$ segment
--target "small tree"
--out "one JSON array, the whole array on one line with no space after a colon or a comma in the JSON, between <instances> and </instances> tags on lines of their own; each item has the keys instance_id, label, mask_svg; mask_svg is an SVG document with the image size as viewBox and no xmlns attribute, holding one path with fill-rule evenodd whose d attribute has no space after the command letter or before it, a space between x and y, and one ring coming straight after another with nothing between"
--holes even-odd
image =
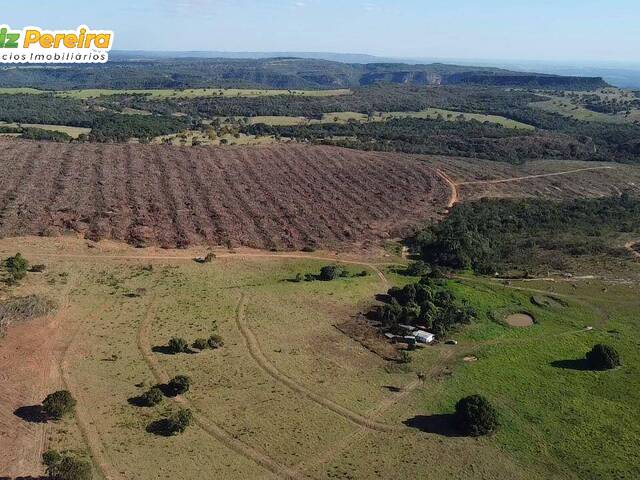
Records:
<instances>
[{"instance_id":1,"label":"small tree","mask_svg":"<svg viewBox=\"0 0 640 480\"><path fill-rule=\"evenodd\" d=\"M56 480L91 480L93 476L91 465L87 462L67 455L63 455L53 450L49 450L43 454L42 461L46 468L46 472L49 477Z\"/></svg>"},{"instance_id":2,"label":"small tree","mask_svg":"<svg viewBox=\"0 0 640 480\"><path fill-rule=\"evenodd\" d=\"M620 357L617 351L611 346L603 344L596 344L586 355L587 362L590 368L594 370L607 370L612 369L621 365Z\"/></svg>"},{"instance_id":3,"label":"small tree","mask_svg":"<svg viewBox=\"0 0 640 480\"><path fill-rule=\"evenodd\" d=\"M43 410L47 416L53 419L58 420L71 413L76 405L76 402L69 391L61 390L48 395L44 400L42 404Z\"/></svg>"},{"instance_id":4,"label":"small tree","mask_svg":"<svg viewBox=\"0 0 640 480\"><path fill-rule=\"evenodd\" d=\"M175 435L179 433L183 433L186 429L191 423L193 418L192 412L188 409L182 409L177 412L166 419L166 429L167 433L171 435Z\"/></svg>"},{"instance_id":5,"label":"small tree","mask_svg":"<svg viewBox=\"0 0 640 480\"><path fill-rule=\"evenodd\" d=\"M321 268L320 272L319 279L323 281L331 281L339 277L343 273L343 269L341 267L334 265L328 265L330 266L325 266Z\"/></svg>"},{"instance_id":6,"label":"small tree","mask_svg":"<svg viewBox=\"0 0 640 480\"><path fill-rule=\"evenodd\" d=\"M178 375L169 381L168 385L170 392L174 395L180 395L185 393L189 390L190 386L190 378L186 376L182 375Z\"/></svg>"},{"instance_id":7,"label":"small tree","mask_svg":"<svg viewBox=\"0 0 640 480\"><path fill-rule=\"evenodd\" d=\"M4 261L4 265L11 278L12 281L16 282L22 279L26 276L29 266L27 261L19 252L15 256L9 257Z\"/></svg>"},{"instance_id":8,"label":"small tree","mask_svg":"<svg viewBox=\"0 0 640 480\"><path fill-rule=\"evenodd\" d=\"M155 386L140 396L140 402L144 405L149 407L154 406L160 403L163 399L163 395L161 389L157 386Z\"/></svg>"},{"instance_id":9,"label":"small tree","mask_svg":"<svg viewBox=\"0 0 640 480\"><path fill-rule=\"evenodd\" d=\"M184 352L188 352L188 345L187 341L182 338L178 337L174 337L169 340L168 345L169 351L174 354L182 353Z\"/></svg>"},{"instance_id":10,"label":"small tree","mask_svg":"<svg viewBox=\"0 0 640 480\"><path fill-rule=\"evenodd\" d=\"M457 402L455 416L457 424L462 431L471 436L479 436L488 434L494 432L499 425L497 413L495 409L486 398L480 395L474 395L463 398Z\"/></svg>"}]
</instances>

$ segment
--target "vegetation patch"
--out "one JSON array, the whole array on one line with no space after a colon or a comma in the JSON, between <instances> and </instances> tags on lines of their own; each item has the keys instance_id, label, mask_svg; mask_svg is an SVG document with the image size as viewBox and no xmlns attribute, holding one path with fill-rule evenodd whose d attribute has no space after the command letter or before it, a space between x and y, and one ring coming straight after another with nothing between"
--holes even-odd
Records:
<instances>
[{"instance_id":1,"label":"vegetation patch","mask_svg":"<svg viewBox=\"0 0 640 480\"><path fill-rule=\"evenodd\" d=\"M17 321L26 321L48 315L52 314L57 308L57 304L48 298L37 295L29 295L27 296L10 298L0 302L0 331L10 324Z\"/></svg>"}]
</instances>

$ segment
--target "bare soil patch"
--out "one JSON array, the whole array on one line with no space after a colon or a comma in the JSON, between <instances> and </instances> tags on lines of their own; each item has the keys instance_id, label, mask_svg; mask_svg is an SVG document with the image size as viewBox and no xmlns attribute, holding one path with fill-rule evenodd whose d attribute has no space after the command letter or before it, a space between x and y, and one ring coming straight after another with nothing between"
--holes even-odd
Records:
<instances>
[{"instance_id":1,"label":"bare soil patch","mask_svg":"<svg viewBox=\"0 0 640 480\"><path fill-rule=\"evenodd\" d=\"M425 161L406 155L364 152L323 146L279 145L249 148L180 147L156 145L59 144L0 139L0 167L5 174L0 181L0 237L32 235L53 236L72 233L94 240L110 239L124 241L137 246L185 247L191 245L230 245L274 249L299 249L308 245L332 247L401 235L420 222L436 216L447 203L450 193L448 185Z\"/></svg>"},{"instance_id":2,"label":"bare soil patch","mask_svg":"<svg viewBox=\"0 0 640 480\"><path fill-rule=\"evenodd\" d=\"M520 328L524 328L532 326L534 324L534 320L532 316L526 313L514 313L516 314L511 314L507 316L505 320L508 325L513 327Z\"/></svg>"}]
</instances>

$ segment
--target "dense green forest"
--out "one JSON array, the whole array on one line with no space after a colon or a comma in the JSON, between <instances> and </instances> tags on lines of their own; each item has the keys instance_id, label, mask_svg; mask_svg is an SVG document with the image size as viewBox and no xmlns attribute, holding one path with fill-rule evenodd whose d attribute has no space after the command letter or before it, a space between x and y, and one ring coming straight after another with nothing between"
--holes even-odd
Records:
<instances>
[{"instance_id":1,"label":"dense green forest","mask_svg":"<svg viewBox=\"0 0 640 480\"><path fill-rule=\"evenodd\" d=\"M142 115L126 115L90 108L80 100L58 97L52 94L35 95L31 94L0 94L0 120L7 122L62 125L91 128L89 140L101 142L116 141L124 141L133 137L145 139L149 139L162 135L184 131L189 125L189 120L170 116ZM63 141L70 140L70 137L49 132L23 132L22 138Z\"/></svg>"},{"instance_id":2,"label":"dense green forest","mask_svg":"<svg viewBox=\"0 0 640 480\"><path fill-rule=\"evenodd\" d=\"M432 119L400 118L383 122L335 124L319 124L303 126L286 126L278 127L261 124L251 125L243 127L244 132L256 135L273 135L363 150L394 151L419 154L434 154L473 157L513 163L520 163L528 159L545 158L590 159L593 150L589 142L583 143L569 136L545 132L506 128L488 122L468 121L462 120L452 121Z\"/></svg>"},{"instance_id":3,"label":"dense green forest","mask_svg":"<svg viewBox=\"0 0 640 480\"><path fill-rule=\"evenodd\" d=\"M444 221L420 231L410 242L420 254L423 260L434 265L456 269L472 269L480 273L491 274L513 268L535 268L548 261L558 262L562 254L572 256L611 254L617 253L614 245L619 232L640 232L640 199L624 194L616 197L573 200L560 203L547 200L532 199L522 200L486 200L456 205Z\"/></svg>"},{"instance_id":4,"label":"dense green forest","mask_svg":"<svg viewBox=\"0 0 640 480\"><path fill-rule=\"evenodd\" d=\"M101 65L69 65L57 69L15 66L0 70L0 87L30 87L48 90L64 90L86 88L134 89L157 88L249 87L298 89L303 88L347 88L385 82L401 84L426 85L444 84L485 85L542 88L559 88L575 90L602 88L607 85L601 78L572 77L514 72L495 68L459 66L439 64L417 65L386 63L358 64L309 59L291 58L253 59L229 59L186 58L125 61L114 61Z\"/></svg>"}]
</instances>

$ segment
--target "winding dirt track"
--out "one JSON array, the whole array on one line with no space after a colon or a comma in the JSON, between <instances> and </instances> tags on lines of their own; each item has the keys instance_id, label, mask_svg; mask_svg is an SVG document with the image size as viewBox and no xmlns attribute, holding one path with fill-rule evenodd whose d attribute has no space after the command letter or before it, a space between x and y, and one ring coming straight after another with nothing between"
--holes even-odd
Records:
<instances>
[{"instance_id":1,"label":"winding dirt track","mask_svg":"<svg viewBox=\"0 0 640 480\"><path fill-rule=\"evenodd\" d=\"M233 437L218 425L211 421L199 412L187 398L179 396L172 399L177 403L190 408L194 416L194 422L205 432L234 452L253 461L262 467L281 478L296 480L301 480L309 478L297 471L280 464L269 457L264 453L244 443ZM152 354L151 346L148 340L154 311L154 302L153 300L138 331L137 341L139 350L157 382L164 383L169 382L169 377Z\"/></svg>"},{"instance_id":2,"label":"winding dirt track","mask_svg":"<svg viewBox=\"0 0 640 480\"><path fill-rule=\"evenodd\" d=\"M326 408L359 426L382 432L390 432L402 430L403 427L381 423L370 419L348 409L336 403L328 398L313 392L280 371L270 362L264 354L256 337L251 330L245 320L244 312L246 303L246 296L242 294L237 310L236 321L238 328L243 336L248 349L252 357L262 370L276 380L295 392Z\"/></svg>"},{"instance_id":3,"label":"winding dirt track","mask_svg":"<svg viewBox=\"0 0 640 480\"><path fill-rule=\"evenodd\" d=\"M601 166L599 167L591 167L564 171L544 174L530 175L519 177L515 177L502 179L473 181L459 182L454 185L458 186L470 185L489 184L496 184L514 182L525 180L567 175L581 172L608 169L613 169L616 167L608 166Z\"/></svg>"}]
</instances>

